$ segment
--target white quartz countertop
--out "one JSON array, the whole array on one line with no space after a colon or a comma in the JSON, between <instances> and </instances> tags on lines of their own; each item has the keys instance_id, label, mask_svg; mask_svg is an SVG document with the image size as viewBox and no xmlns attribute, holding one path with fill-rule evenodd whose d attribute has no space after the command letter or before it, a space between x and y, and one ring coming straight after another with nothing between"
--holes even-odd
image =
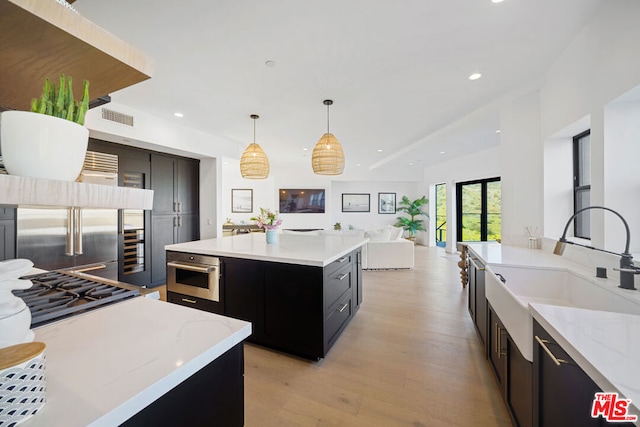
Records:
<instances>
[{"instance_id":1,"label":"white quartz countertop","mask_svg":"<svg viewBox=\"0 0 640 427\"><path fill-rule=\"evenodd\" d=\"M293 264L323 267L367 243L368 239L355 237L302 235L294 234L279 234L277 243L267 244L265 233L251 233L249 234L202 240L165 246L166 250L171 251L257 260Z\"/></svg>"},{"instance_id":2,"label":"white quartz countertop","mask_svg":"<svg viewBox=\"0 0 640 427\"><path fill-rule=\"evenodd\" d=\"M528 303L529 312L595 382L604 392L617 392L622 396L633 401L629 412L640 416L640 316L615 312L591 310L574 307L534 303ZM468 247L488 265L566 270L589 280L593 283L640 305L640 291L619 290L617 275L608 279L595 279L595 267L589 267L562 256L558 256L546 251L504 245L492 242L468 243Z\"/></svg>"},{"instance_id":3,"label":"white quartz countertop","mask_svg":"<svg viewBox=\"0 0 640 427\"><path fill-rule=\"evenodd\" d=\"M534 317L556 341L597 384L604 392L617 392L631 401L630 413L640 416L640 333L640 316L627 314L539 304L530 304L530 311Z\"/></svg>"},{"instance_id":4,"label":"white quartz countertop","mask_svg":"<svg viewBox=\"0 0 640 427\"><path fill-rule=\"evenodd\" d=\"M250 323L153 299L139 297L35 329L35 340L46 343L46 404L38 413L22 425L26 427L39 426L115 426L126 420L250 335L252 327Z\"/></svg>"}]
</instances>

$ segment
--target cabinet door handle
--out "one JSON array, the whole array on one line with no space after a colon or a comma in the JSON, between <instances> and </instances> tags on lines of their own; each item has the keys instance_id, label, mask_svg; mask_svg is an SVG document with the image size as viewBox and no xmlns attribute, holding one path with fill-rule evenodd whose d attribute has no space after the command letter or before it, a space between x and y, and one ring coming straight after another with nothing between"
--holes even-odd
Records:
<instances>
[{"instance_id":1,"label":"cabinet door handle","mask_svg":"<svg viewBox=\"0 0 640 427\"><path fill-rule=\"evenodd\" d=\"M181 227L182 225L182 217L178 217L178 227Z\"/></svg>"},{"instance_id":2,"label":"cabinet door handle","mask_svg":"<svg viewBox=\"0 0 640 427\"><path fill-rule=\"evenodd\" d=\"M345 273L339 277L338 280L341 281L350 275L348 274L350 273Z\"/></svg>"},{"instance_id":3,"label":"cabinet door handle","mask_svg":"<svg viewBox=\"0 0 640 427\"><path fill-rule=\"evenodd\" d=\"M197 301L190 299L186 298L182 298L182 301L185 302L193 304L196 304L197 302Z\"/></svg>"},{"instance_id":4,"label":"cabinet door handle","mask_svg":"<svg viewBox=\"0 0 640 427\"><path fill-rule=\"evenodd\" d=\"M342 263L348 260L348 257L343 257L337 260L339 262L337 263Z\"/></svg>"},{"instance_id":5,"label":"cabinet door handle","mask_svg":"<svg viewBox=\"0 0 640 427\"><path fill-rule=\"evenodd\" d=\"M473 258L469 258L470 263L475 267L477 271L485 271L486 269L485 267L481 267L477 264L476 264L474 259Z\"/></svg>"},{"instance_id":6,"label":"cabinet door handle","mask_svg":"<svg viewBox=\"0 0 640 427\"><path fill-rule=\"evenodd\" d=\"M504 330L500 327L498 323L496 321L496 352L499 360L502 356L507 354L502 352L501 339L502 334L506 334L506 330Z\"/></svg>"},{"instance_id":7,"label":"cabinet door handle","mask_svg":"<svg viewBox=\"0 0 640 427\"><path fill-rule=\"evenodd\" d=\"M337 311L341 313L346 309L349 304L348 302L346 303L341 307L337 310Z\"/></svg>"},{"instance_id":8,"label":"cabinet door handle","mask_svg":"<svg viewBox=\"0 0 640 427\"><path fill-rule=\"evenodd\" d=\"M181 210L181 202L178 202L177 205L177 212L180 212Z\"/></svg>"},{"instance_id":9,"label":"cabinet door handle","mask_svg":"<svg viewBox=\"0 0 640 427\"><path fill-rule=\"evenodd\" d=\"M177 203L175 202L173 202L173 212L176 212L177 210Z\"/></svg>"},{"instance_id":10,"label":"cabinet door handle","mask_svg":"<svg viewBox=\"0 0 640 427\"><path fill-rule=\"evenodd\" d=\"M562 362L563 363L569 363L568 361L561 359L556 358L555 356L546 345L547 343L551 343L552 342L547 340L539 338L536 334L535 338L539 345L544 349L547 354L557 366L560 366Z\"/></svg>"}]
</instances>

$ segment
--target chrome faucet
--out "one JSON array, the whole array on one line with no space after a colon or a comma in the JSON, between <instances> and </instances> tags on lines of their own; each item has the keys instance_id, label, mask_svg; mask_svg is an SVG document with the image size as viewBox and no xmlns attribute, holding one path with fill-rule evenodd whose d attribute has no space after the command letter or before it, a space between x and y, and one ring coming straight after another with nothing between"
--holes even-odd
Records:
<instances>
[{"instance_id":1,"label":"chrome faucet","mask_svg":"<svg viewBox=\"0 0 640 427\"><path fill-rule=\"evenodd\" d=\"M563 232L562 236L558 241L554 249L553 253L557 255L562 255L564 251L566 244L571 244L620 256L620 268L613 269L620 272L620 283L619 287L625 289L635 290L634 281L634 276L640 273L640 267L634 265L633 256L629 253L630 241L630 230L627 222L621 215L612 209L600 206L591 206L578 210L575 214L569 218ZM622 220L626 231L626 243L624 252L620 254L591 246L583 245L566 240L566 235L570 224L580 213L591 209L600 209L612 212Z\"/></svg>"}]
</instances>

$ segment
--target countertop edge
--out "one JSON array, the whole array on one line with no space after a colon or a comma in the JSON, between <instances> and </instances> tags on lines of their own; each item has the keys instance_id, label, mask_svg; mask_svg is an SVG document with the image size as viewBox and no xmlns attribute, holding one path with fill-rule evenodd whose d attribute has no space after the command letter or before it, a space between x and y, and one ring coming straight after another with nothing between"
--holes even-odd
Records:
<instances>
[{"instance_id":1,"label":"countertop edge","mask_svg":"<svg viewBox=\"0 0 640 427\"><path fill-rule=\"evenodd\" d=\"M553 322L548 319L542 311L548 305L542 304L529 304L529 310L533 317L556 341L587 375L605 392L616 392L621 396L625 398L631 399L629 410L635 414L640 414L640 409L638 405L640 400L634 398L635 396L630 396L598 369L597 365L585 357L581 351L560 331L554 326ZM562 307L567 310L586 310L582 309L567 307ZM596 310L587 310L597 312Z\"/></svg>"},{"instance_id":2,"label":"countertop edge","mask_svg":"<svg viewBox=\"0 0 640 427\"><path fill-rule=\"evenodd\" d=\"M227 351L251 335L251 324L247 324L242 328L198 356L194 358L163 378L142 391L110 412L104 415L89 425L93 427L103 426L107 427L121 424L151 404L163 395L184 381L204 367L215 360Z\"/></svg>"}]
</instances>

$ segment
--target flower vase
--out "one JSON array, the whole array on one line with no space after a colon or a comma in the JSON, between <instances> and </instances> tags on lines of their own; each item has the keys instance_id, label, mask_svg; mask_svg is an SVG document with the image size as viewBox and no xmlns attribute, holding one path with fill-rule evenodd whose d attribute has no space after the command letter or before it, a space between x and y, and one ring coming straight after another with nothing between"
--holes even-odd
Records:
<instances>
[{"instance_id":1,"label":"flower vase","mask_svg":"<svg viewBox=\"0 0 640 427\"><path fill-rule=\"evenodd\" d=\"M266 240L267 244L273 244L277 243L278 239L278 230L276 229L267 229L266 232Z\"/></svg>"}]
</instances>

